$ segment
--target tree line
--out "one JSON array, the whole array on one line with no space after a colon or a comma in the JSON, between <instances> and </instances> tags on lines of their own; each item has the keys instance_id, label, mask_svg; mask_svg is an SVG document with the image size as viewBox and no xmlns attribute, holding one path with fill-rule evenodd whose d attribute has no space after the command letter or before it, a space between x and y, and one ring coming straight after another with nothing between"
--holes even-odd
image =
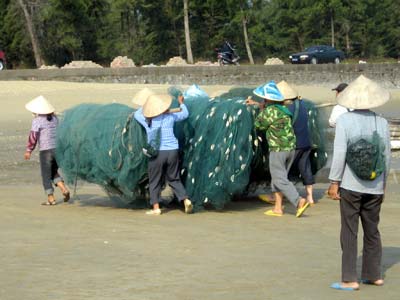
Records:
<instances>
[{"instance_id":1,"label":"tree line","mask_svg":"<svg viewBox=\"0 0 400 300\"><path fill-rule=\"evenodd\" d=\"M215 60L215 48L221 46L225 39L234 44L243 60L251 63L264 62L267 57L279 57L285 60L289 54L303 49L308 46L319 44L331 45L344 51L347 57L367 58L376 57L391 57L397 59L400 55L400 1L386 0L0 0L0 48L5 51L8 59L8 67L35 67L44 64L61 66L73 60L91 60L101 64L108 65L114 57L121 55L131 57L137 65L162 63L174 56L181 56L191 63L202 60Z\"/></svg>"}]
</instances>

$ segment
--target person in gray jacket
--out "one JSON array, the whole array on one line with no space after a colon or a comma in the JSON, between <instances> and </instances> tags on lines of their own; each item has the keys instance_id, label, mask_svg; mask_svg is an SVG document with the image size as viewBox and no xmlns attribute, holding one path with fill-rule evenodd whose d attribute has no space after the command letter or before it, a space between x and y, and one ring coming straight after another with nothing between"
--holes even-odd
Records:
<instances>
[{"instance_id":1,"label":"person in gray jacket","mask_svg":"<svg viewBox=\"0 0 400 300\"><path fill-rule=\"evenodd\" d=\"M360 286L356 271L357 257L357 238L359 219L361 219L362 226L364 233L362 259L361 282L378 286L383 285L381 270L382 247L380 233L378 229L381 205L383 201L387 179L390 168L390 134L387 121L369 109L380 106L387 102L390 98L390 93L382 88L376 83L361 75L346 88L338 97L338 103L347 108L355 110L342 115L337 119L332 164L329 176L331 182L328 192L329 196L340 200L341 226L340 239L342 251L342 281L332 284L332 288L340 290L358 290ZM380 157L381 164L371 164L371 158L365 159L355 159L350 155L368 155L368 150L351 152L353 145L360 147L366 144L369 148L380 149L369 153L377 153L376 157ZM379 137L375 140L380 142L374 144L373 137ZM358 166L355 162L360 162Z\"/></svg>"}]
</instances>

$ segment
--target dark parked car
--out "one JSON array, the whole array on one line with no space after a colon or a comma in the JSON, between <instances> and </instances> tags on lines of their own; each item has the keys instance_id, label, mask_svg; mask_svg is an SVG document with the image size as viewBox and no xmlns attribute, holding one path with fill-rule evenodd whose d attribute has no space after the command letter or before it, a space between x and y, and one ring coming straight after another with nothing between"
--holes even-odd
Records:
<instances>
[{"instance_id":1,"label":"dark parked car","mask_svg":"<svg viewBox=\"0 0 400 300\"><path fill-rule=\"evenodd\" d=\"M314 46L304 49L306 51L293 54L289 56L289 58L292 64L305 64L312 63L310 64L327 63L332 63L339 64L345 57L343 51L337 50L334 47L323 45L319 46Z\"/></svg>"},{"instance_id":2,"label":"dark parked car","mask_svg":"<svg viewBox=\"0 0 400 300\"><path fill-rule=\"evenodd\" d=\"M0 71L4 69L6 65L6 61L5 54L4 52L0 50Z\"/></svg>"}]
</instances>

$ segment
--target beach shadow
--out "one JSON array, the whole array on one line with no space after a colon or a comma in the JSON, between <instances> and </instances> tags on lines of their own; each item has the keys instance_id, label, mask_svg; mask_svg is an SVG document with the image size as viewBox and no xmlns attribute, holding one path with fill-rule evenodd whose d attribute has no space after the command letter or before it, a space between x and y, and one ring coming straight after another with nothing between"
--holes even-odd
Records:
<instances>
[{"instance_id":1,"label":"beach shadow","mask_svg":"<svg viewBox=\"0 0 400 300\"><path fill-rule=\"evenodd\" d=\"M388 269L400 262L400 247L383 247L382 267L382 274L385 278L385 274Z\"/></svg>"},{"instance_id":2,"label":"beach shadow","mask_svg":"<svg viewBox=\"0 0 400 300\"><path fill-rule=\"evenodd\" d=\"M132 205L129 201L121 199L120 197L114 196L108 196L106 195L102 197L96 194L77 194L73 195L69 203L73 204L77 204L84 207L103 207L123 209L138 209L147 207L145 202L143 203L143 207L139 207L136 205Z\"/></svg>"},{"instance_id":3,"label":"beach shadow","mask_svg":"<svg viewBox=\"0 0 400 300\"><path fill-rule=\"evenodd\" d=\"M383 247L382 252L382 276L384 280L386 273L387 269L388 270L393 266L399 263L400 261L400 247ZM357 267L359 273L361 271L362 261L362 256L360 255L357 260Z\"/></svg>"},{"instance_id":4,"label":"beach shadow","mask_svg":"<svg viewBox=\"0 0 400 300\"><path fill-rule=\"evenodd\" d=\"M119 197L105 194L104 196L97 194L82 194L73 194L69 203L85 207L105 207L123 209L145 209L150 208L149 201L144 199L139 203L135 202L135 204L130 203L129 200L124 200ZM250 195L243 194L236 196L221 209L217 209L211 205L205 205L201 207L197 207L196 212L206 212L208 211L226 213L230 212L251 211L263 209L273 209L273 204L266 203L258 198L257 195ZM168 210L182 209L183 206L176 200L167 199L161 203L160 203L162 207ZM316 204L324 198L325 189L315 188L313 193ZM295 213L295 209L287 199L284 199L283 205L285 206L288 213ZM300 191L300 195L305 196L301 194L304 191Z\"/></svg>"},{"instance_id":5,"label":"beach shadow","mask_svg":"<svg viewBox=\"0 0 400 300\"><path fill-rule=\"evenodd\" d=\"M236 197L230 202L225 205L224 208L219 210L212 207L207 207L204 209L212 211L229 212L248 211L257 210L261 208L265 208L266 209L270 207L272 208L274 206L265 202L264 202L255 196L250 197L244 196L240 196Z\"/></svg>"}]
</instances>

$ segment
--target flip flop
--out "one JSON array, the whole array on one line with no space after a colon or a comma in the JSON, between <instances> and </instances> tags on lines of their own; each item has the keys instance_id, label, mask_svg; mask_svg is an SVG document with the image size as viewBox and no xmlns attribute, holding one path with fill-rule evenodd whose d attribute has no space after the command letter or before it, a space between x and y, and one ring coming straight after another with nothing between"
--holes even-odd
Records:
<instances>
[{"instance_id":1,"label":"flip flop","mask_svg":"<svg viewBox=\"0 0 400 300\"><path fill-rule=\"evenodd\" d=\"M261 200L269 204L270 204L274 205L275 203L275 201L271 200L270 196L266 194L260 194L259 193L258 198Z\"/></svg>"},{"instance_id":2,"label":"flip flop","mask_svg":"<svg viewBox=\"0 0 400 300\"><path fill-rule=\"evenodd\" d=\"M273 210L268 210L264 212L265 215L277 217L282 217L283 215L284 214L274 212Z\"/></svg>"},{"instance_id":3,"label":"flip flop","mask_svg":"<svg viewBox=\"0 0 400 300\"><path fill-rule=\"evenodd\" d=\"M41 205L47 206L51 206L56 205L56 201L51 201L53 202L47 201L46 202L42 202Z\"/></svg>"},{"instance_id":4,"label":"flip flop","mask_svg":"<svg viewBox=\"0 0 400 300\"><path fill-rule=\"evenodd\" d=\"M330 287L337 290L350 291L358 291L359 289L360 288L349 287L345 287L340 284L342 283L337 282L335 283L333 283Z\"/></svg>"},{"instance_id":5,"label":"flip flop","mask_svg":"<svg viewBox=\"0 0 400 300\"><path fill-rule=\"evenodd\" d=\"M304 206L298 209L297 208L296 217L301 217L306 210L310 205L309 201L308 203L307 201Z\"/></svg>"}]
</instances>

